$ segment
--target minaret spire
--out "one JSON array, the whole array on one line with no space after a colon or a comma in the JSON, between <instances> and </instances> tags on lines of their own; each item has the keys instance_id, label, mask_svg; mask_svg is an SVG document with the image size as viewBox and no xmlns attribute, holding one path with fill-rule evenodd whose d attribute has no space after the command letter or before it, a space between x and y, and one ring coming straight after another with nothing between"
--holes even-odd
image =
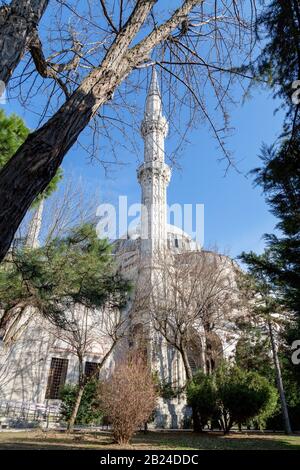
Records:
<instances>
[{"instance_id":1,"label":"minaret spire","mask_svg":"<svg viewBox=\"0 0 300 470\"><path fill-rule=\"evenodd\" d=\"M42 223L42 218L44 206L44 200L42 197L38 204L37 208L34 210L32 218L29 224L28 231L26 238L25 244L27 248L38 248L39 246L39 237L41 229Z\"/></svg>"},{"instance_id":2,"label":"minaret spire","mask_svg":"<svg viewBox=\"0 0 300 470\"><path fill-rule=\"evenodd\" d=\"M162 117L162 104L159 86L157 74L156 70L153 66L151 80L147 96L145 110L145 118L157 118Z\"/></svg>"},{"instance_id":3,"label":"minaret spire","mask_svg":"<svg viewBox=\"0 0 300 470\"><path fill-rule=\"evenodd\" d=\"M170 170L169 166L165 164L165 154L164 145L168 130L168 124L166 119L163 115L162 106L162 100L159 87L157 72L153 66L150 85L148 90L145 107L144 117L141 127L141 131L144 141L144 162L138 169L138 179L142 189L142 206L141 227L142 251L150 253L163 247L167 239L167 207L166 192L170 177Z\"/></svg>"}]
</instances>

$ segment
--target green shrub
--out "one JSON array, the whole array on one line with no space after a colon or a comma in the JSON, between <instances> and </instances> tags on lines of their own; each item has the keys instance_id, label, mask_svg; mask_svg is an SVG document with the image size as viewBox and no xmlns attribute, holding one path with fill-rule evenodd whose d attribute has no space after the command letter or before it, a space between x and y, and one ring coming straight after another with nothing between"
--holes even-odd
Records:
<instances>
[{"instance_id":1,"label":"green shrub","mask_svg":"<svg viewBox=\"0 0 300 470\"><path fill-rule=\"evenodd\" d=\"M263 377L256 372L248 372L241 369L228 363L223 363L213 374L209 376L200 371L187 386L187 400L193 411L194 430L202 429L209 421L216 423L217 420L225 433L228 433L233 425L249 424L251 420L261 427L265 426L267 419L275 413L278 397L276 389Z\"/></svg>"},{"instance_id":2,"label":"green shrub","mask_svg":"<svg viewBox=\"0 0 300 470\"><path fill-rule=\"evenodd\" d=\"M165 382L163 381L158 384L158 388L159 396L166 400L170 400L176 398L178 398L183 392L183 388L178 386L174 387L174 385L170 382Z\"/></svg>"},{"instance_id":3,"label":"green shrub","mask_svg":"<svg viewBox=\"0 0 300 470\"><path fill-rule=\"evenodd\" d=\"M188 384L187 389L187 401L188 405L192 407L193 413L193 419L197 418L199 430L203 429L205 425L207 425L209 420L216 414L217 410L217 396L214 381L212 376L206 375L203 372L199 371L194 377L192 381ZM194 424L194 430L195 428L195 422Z\"/></svg>"},{"instance_id":4,"label":"green shrub","mask_svg":"<svg viewBox=\"0 0 300 470\"><path fill-rule=\"evenodd\" d=\"M231 427L235 424L241 425L246 424L252 419L256 418L261 426L265 423L266 419L273 414L276 408L277 400L277 390L263 377L255 372L247 372L235 366L231 366L228 364L224 364L215 372L215 380L217 392L217 401L219 420L223 430L226 433L230 431Z\"/></svg>"},{"instance_id":5,"label":"green shrub","mask_svg":"<svg viewBox=\"0 0 300 470\"><path fill-rule=\"evenodd\" d=\"M78 412L75 424L82 425L93 424L97 424L101 422L102 414L97 396L97 391L98 381L94 380L87 383L86 385ZM63 418L67 421L70 419L75 402L78 388L76 385L67 384L62 390L60 396L62 402L61 406L61 410Z\"/></svg>"},{"instance_id":6,"label":"green shrub","mask_svg":"<svg viewBox=\"0 0 300 470\"><path fill-rule=\"evenodd\" d=\"M276 431L284 431L284 425L281 407L279 403L274 413L266 419L265 425L265 429ZM294 431L300 431L300 405L288 407L291 426Z\"/></svg>"}]
</instances>

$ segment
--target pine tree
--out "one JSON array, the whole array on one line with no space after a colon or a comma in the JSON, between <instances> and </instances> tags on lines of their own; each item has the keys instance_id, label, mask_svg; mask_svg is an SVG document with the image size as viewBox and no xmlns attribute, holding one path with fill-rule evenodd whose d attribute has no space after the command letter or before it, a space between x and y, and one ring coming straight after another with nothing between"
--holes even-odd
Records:
<instances>
[{"instance_id":1,"label":"pine tree","mask_svg":"<svg viewBox=\"0 0 300 470\"><path fill-rule=\"evenodd\" d=\"M25 123L21 118L14 113L8 116L7 116L3 110L0 110L0 169L5 166L5 165L24 142L28 136L30 132ZM42 194L39 195L35 200L32 205L33 208L37 207L40 202L51 195L57 188L58 183L62 177L62 171L60 168L56 174Z\"/></svg>"},{"instance_id":2,"label":"pine tree","mask_svg":"<svg viewBox=\"0 0 300 470\"><path fill-rule=\"evenodd\" d=\"M0 329L7 330L13 318L13 325L17 324L17 317L21 317L26 309L30 307L34 309L37 315L42 315L60 328L69 328L67 313L74 304L93 309L103 307L107 301L119 308L125 305L129 287L129 283L120 276L114 264L110 246L107 241L98 238L95 228L88 223L71 230L65 237L52 240L47 245L34 249L21 246L14 249L11 257L2 263L0 271L0 310L3 314L0 318Z\"/></svg>"},{"instance_id":3,"label":"pine tree","mask_svg":"<svg viewBox=\"0 0 300 470\"><path fill-rule=\"evenodd\" d=\"M274 0L265 6L257 22L257 28L260 38L266 42L259 57L251 66L254 72L263 78L267 78L274 97L282 99L282 106L286 112L282 133L280 140L270 147L264 146L261 155L262 166L254 170L256 184L261 186L272 213L278 218L277 228L280 234L266 234L267 251L261 256L251 253L243 253L242 258L248 265L255 266L267 275L276 286L279 296L287 307L300 314L300 215L299 211L300 203L300 168L299 164L300 144L300 102L291 99L295 90L294 83L300 79L300 6L298 0Z\"/></svg>"}]
</instances>

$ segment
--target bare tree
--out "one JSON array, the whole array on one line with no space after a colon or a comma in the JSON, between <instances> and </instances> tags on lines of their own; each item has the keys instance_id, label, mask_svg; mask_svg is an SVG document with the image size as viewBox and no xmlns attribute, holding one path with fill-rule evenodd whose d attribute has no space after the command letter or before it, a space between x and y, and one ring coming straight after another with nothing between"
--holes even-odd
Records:
<instances>
[{"instance_id":1,"label":"bare tree","mask_svg":"<svg viewBox=\"0 0 300 470\"><path fill-rule=\"evenodd\" d=\"M201 251L194 251L175 255L168 253L159 253L155 254L152 265L151 281L147 283L143 281L136 294L137 308L141 305L150 312L150 326L166 340L167 344L179 352L184 368L187 382L193 379L193 372L190 360L191 348L195 348L196 356L203 355L205 359L197 357L198 366L202 363L207 373L211 373L212 353L215 360L223 357L217 357L222 351L218 349L218 345L211 342L215 331L222 332L225 328L228 332L228 326L232 321L233 312L237 293L232 262L229 258L213 252ZM199 415L196 409L192 409L194 431L201 431L201 426ZM205 363L209 363L208 368Z\"/></svg>"},{"instance_id":2,"label":"bare tree","mask_svg":"<svg viewBox=\"0 0 300 470\"><path fill-rule=\"evenodd\" d=\"M65 313L65 320L63 329L59 327L53 328L53 325L49 324L49 331L57 340L57 344L67 350L69 354L74 355L78 361L78 388L74 405L70 419L68 423L68 431L73 430L85 387L92 380L98 378L106 362L113 352L117 344L128 332L128 318L125 313L115 307L115 300L111 305L108 301L103 308L99 310L94 310L78 305L74 305L69 311ZM85 370L84 364L85 357L90 354L99 356L99 361L91 374Z\"/></svg>"},{"instance_id":3,"label":"bare tree","mask_svg":"<svg viewBox=\"0 0 300 470\"><path fill-rule=\"evenodd\" d=\"M35 70L29 72L26 64L20 79L21 84L34 76L33 83L29 88L34 90L36 69L41 75L43 80L52 81L54 85L41 120L54 108L52 115L39 129L32 133L0 173L0 260L4 257L19 225L30 205L39 193L43 191L56 172L66 154L94 117L100 116L103 134L109 134L105 118L106 112L101 110L104 104L109 105L111 109L129 108L128 96L121 86L124 81L132 90L139 88L137 71L158 63L169 90L170 104L173 97L188 108L190 124L197 121L197 114L207 120L225 155L230 163L230 157L224 145L223 131L228 128L228 115L224 105L229 98L228 91L234 75L240 77L233 63L236 58L240 63L241 47L247 48L246 56L252 50L248 47L251 40L251 24L247 23L243 8L243 0L236 2L229 0L207 4L202 0L184 0L176 10L166 12L157 0L139 0L135 2L128 1L111 2L101 1L97 6L88 1L88 19L69 2L61 0L57 4L69 11L77 21L76 26L85 22L85 30L90 29L96 34L94 44L82 49L83 39L79 45L73 30L63 28L58 24L58 34L64 46L53 51L50 58L45 59L41 40L37 39L31 49ZM217 125L209 114L205 98L207 83L215 96L217 108L221 112L223 125ZM108 121L124 126L124 119L107 115ZM64 95L54 105L53 100L57 98L57 85ZM131 72L135 87L129 86ZM223 75L228 77L227 84L222 81ZM67 62L62 62L63 56L67 56ZM179 88L184 90L180 97ZM59 60L53 64L53 57Z\"/></svg>"},{"instance_id":4,"label":"bare tree","mask_svg":"<svg viewBox=\"0 0 300 470\"><path fill-rule=\"evenodd\" d=\"M37 28L40 20L48 5L49 0L12 0L9 5L6 4L0 7L0 80L7 84L17 66L37 33Z\"/></svg>"},{"instance_id":5,"label":"bare tree","mask_svg":"<svg viewBox=\"0 0 300 470\"><path fill-rule=\"evenodd\" d=\"M110 420L113 428L113 434L115 441L119 444L127 444L137 429L147 421L154 410L156 402L156 393L155 386L151 372L146 362L138 354L133 354L117 366L111 377L110 377L100 385L99 394L102 409Z\"/></svg>"},{"instance_id":6,"label":"bare tree","mask_svg":"<svg viewBox=\"0 0 300 470\"><path fill-rule=\"evenodd\" d=\"M84 223L92 222L94 217L97 200L97 196L86 195L86 188L79 183L74 177L65 180L65 185L52 195L48 200L40 202L38 206L33 208L23 222L18 230L9 254L2 267L3 270L10 270L17 261L15 254L21 246L25 245L26 249L34 249L40 246L46 247L56 238L64 237L71 229ZM39 297L31 287L29 281L24 278L23 283L28 284L28 289L33 294L6 299L2 292L0 315L0 331L6 344L16 341L38 311L43 309Z\"/></svg>"},{"instance_id":7,"label":"bare tree","mask_svg":"<svg viewBox=\"0 0 300 470\"><path fill-rule=\"evenodd\" d=\"M233 272L232 261L227 257L212 252L200 251L183 253L175 256L169 255L158 257L155 263L155 271L152 281L150 308L152 324L155 330L163 335L168 344L175 348L179 352L183 362L187 380L191 380L194 375L189 361L189 347L195 340L195 332L200 331L203 335L207 342L213 331L222 331L231 321L235 304L236 288Z\"/></svg>"},{"instance_id":8,"label":"bare tree","mask_svg":"<svg viewBox=\"0 0 300 470\"><path fill-rule=\"evenodd\" d=\"M73 175L64 177L64 184L60 186L56 192L45 202L43 212L41 230L39 234L39 243L46 246L52 240L57 237L62 237L72 228L88 222L95 222L96 207L100 202L100 196L96 192L91 192L85 183L80 180Z\"/></svg>"}]
</instances>

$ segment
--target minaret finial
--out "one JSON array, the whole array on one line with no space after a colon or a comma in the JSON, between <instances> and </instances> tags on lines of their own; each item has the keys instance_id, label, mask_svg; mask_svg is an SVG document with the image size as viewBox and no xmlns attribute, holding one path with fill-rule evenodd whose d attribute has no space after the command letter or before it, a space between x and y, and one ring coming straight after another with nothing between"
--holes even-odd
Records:
<instances>
[{"instance_id":1,"label":"minaret finial","mask_svg":"<svg viewBox=\"0 0 300 470\"><path fill-rule=\"evenodd\" d=\"M157 72L155 66L153 66L152 69L151 80L149 89L148 94L148 96L154 94L156 94L160 96L160 88L159 86Z\"/></svg>"},{"instance_id":2,"label":"minaret finial","mask_svg":"<svg viewBox=\"0 0 300 470\"><path fill-rule=\"evenodd\" d=\"M148 91L146 100L145 113L145 119L157 120L162 117L162 102L159 85L157 73L155 68L153 65L150 85Z\"/></svg>"}]
</instances>

